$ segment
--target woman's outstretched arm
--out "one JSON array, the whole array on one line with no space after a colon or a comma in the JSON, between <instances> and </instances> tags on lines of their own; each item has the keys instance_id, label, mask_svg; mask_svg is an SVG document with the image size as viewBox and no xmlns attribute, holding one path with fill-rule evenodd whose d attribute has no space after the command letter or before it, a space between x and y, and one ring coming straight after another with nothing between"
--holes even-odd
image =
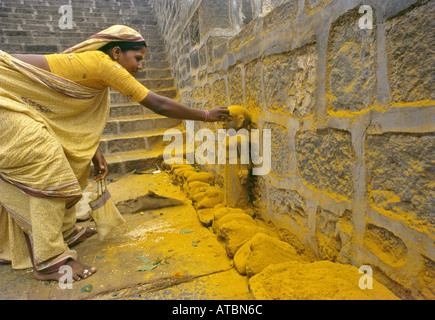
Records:
<instances>
[{"instance_id":1,"label":"woman's outstretched arm","mask_svg":"<svg viewBox=\"0 0 435 320\"><path fill-rule=\"evenodd\" d=\"M141 101L141 104L156 113L167 117L172 118L187 120L192 120L213 122L226 120L229 116L229 112L228 108L220 107L205 111L188 107L173 100L169 98L162 96L150 91L145 99Z\"/></svg>"}]
</instances>

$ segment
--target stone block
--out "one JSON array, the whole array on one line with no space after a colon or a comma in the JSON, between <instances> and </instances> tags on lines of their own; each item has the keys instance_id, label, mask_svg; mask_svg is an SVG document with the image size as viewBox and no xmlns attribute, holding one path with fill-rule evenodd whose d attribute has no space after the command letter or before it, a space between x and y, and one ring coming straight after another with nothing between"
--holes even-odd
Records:
<instances>
[{"instance_id":1,"label":"stone block","mask_svg":"<svg viewBox=\"0 0 435 320\"><path fill-rule=\"evenodd\" d=\"M190 55L190 57L191 65L192 69L198 69L199 67L199 55L198 50L194 50Z\"/></svg>"},{"instance_id":2,"label":"stone block","mask_svg":"<svg viewBox=\"0 0 435 320\"><path fill-rule=\"evenodd\" d=\"M382 227L377 226L373 224L368 224L365 231L364 239L366 246L377 256L384 262L391 266L395 266L397 267L403 265L407 258L408 252L407 246L405 244L401 239L392 232Z\"/></svg>"},{"instance_id":3,"label":"stone block","mask_svg":"<svg viewBox=\"0 0 435 320\"><path fill-rule=\"evenodd\" d=\"M25 43L24 48L25 53L45 54L50 54L55 53L58 51L58 47L55 45L50 45L30 44L26 44Z\"/></svg>"},{"instance_id":4,"label":"stone block","mask_svg":"<svg viewBox=\"0 0 435 320\"><path fill-rule=\"evenodd\" d=\"M226 85L226 80L224 79L219 79L221 80L216 80L213 84L213 107L219 107L219 106L223 107L227 107L228 105L227 97L228 97Z\"/></svg>"},{"instance_id":5,"label":"stone block","mask_svg":"<svg viewBox=\"0 0 435 320\"><path fill-rule=\"evenodd\" d=\"M190 43L192 47L200 43L201 38L199 22L199 13L197 10L192 17L188 26L190 35Z\"/></svg>"},{"instance_id":6,"label":"stone block","mask_svg":"<svg viewBox=\"0 0 435 320\"><path fill-rule=\"evenodd\" d=\"M345 263L349 263L352 250L351 245L353 234L352 216L350 211L345 211L341 215L319 207L317 210L315 218L315 242L318 256L323 260Z\"/></svg>"},{"instance_id":7,"label":"stone block","mask_svg":"<svg viewBox=\"0 0 435 320\"><path fill-rule=\"evenodd\" d=\"M433 45L434 41L433 26L433 17L435 12L435 8L432 1L417 1L416 5L388 20L385 25L387 37L388 55L388 68L392 98L396 102L410 102L428 99L434 99L435 95L435 85L433 73Z\"/></svg>"},{"instance_id":8,"label":"stone block","mask_svg":"<svg viewBox=\"0 0 435 320\"><path fill-rule=\"evenodd\" d=\"M278 6L270 12L264 17L264 32L267 33L274 30L282 27L288 24L293 22L296 17L298 9L298 0L289 0Z\"/></svg>"},{"instance_id":9,"label":"stone block","mask_svg":"<svg viewBox=\"0 0 435 320\"><path fill-rule=\"evenodd\" d=\"M203 97L203 87L201 86L196 86L192 92L192 99L196 101L202 101Z\"/></svg>"},{"instance_id":10,"label":"stone block","mask_svg":"<svg viewBox=\"0 0 435 320\"><path fill-rule=\"evenodd\" d=\"M126 152L134 150L143 150L147 147L146 146L144 138L140 137L136 138L124 139L115 139L107 141L107 149L109 154L117 153Z\"/></svg>"},{"instance_id":11,"label":"stone block","mask_svg":"<svg viewBox=\"0 0 435 320\"><path fill-rule=\"evenodd\" d=\"M219 59L216 58L216 52L218 48L224 45L228 42L228 37L218 36L210 36L207 41L206 44L207 48L207 52L208 66L211 67L215 65Z\"/></svg>"},{"instance_id":12,"label":"stone block","mask_svg":"<svg viewBox=\"0 0 435 320\"><path fill-rule=\"evenodd\" d=\"M361 17L357 8L346 13L340 17L332 24L328 41L328 54L327 77L327 95L328 109L335 111L346 111L357 112L369 108L374 102L376 97L377 83L376 75L377 61L377 46L375 12L373 15L373 30L359 28L359 21Z\"/></svg>"},{"instance_id":13,"label":"stone block","mask_svg":"<svg viewBox=\"0 0 435 320\"><path fill-rule=\"evenodd\" d=\"M211 96L211 85L207 83L208 84L205 84L203 89L204 97L205 99L209 99Z\"/></svg>"},{"instance_id":14,"label":"stone block","mask_svg":"<svg viewBox=\"0 0 435 320\"><path fill-rule=\"evenodd\" d=\"M162 157L157 157L153 158L137 159L126 161L124 163L125 172L122 173L125 174L134 170L140 171L144 171L156 168L157 164L161 163L162 159Z\"/></svg>"},{"instance_id":15,"label":"stone block","mask_svg":"<svg viewBox=\"0 0 435 320\"><path fill-rule=\"evenodd\" d=\"M263 109L263 83L262 66L260 60L255 60L245 66L245 85L246 101L245 106L251 111L255 113L260 113Z\"/></svg>"},{"instance_id":16,"label":"stone block","mask_svg":"<svg viewBox=\"0 0 435 320\"><path fill-rule=\"evenodd\" d=\"M422 256L423 266L422 270L420 272L419 277L419 281L421 290L420 291L423 296L427 299L434 300L435 298L435 261L432 260L424 256Z\"/></svg>"},{"instance_id":17,"label":"stone block","mask_svg":"<svg viewBox=\"0 0 435 320\"><path fill-rule=\"evenodd\" d=\"M435 208L435 188L434 184L435 178L435 165L433 159L435 152L435 136L431 134L415 134L387 133L380 135L372 135L367 138L367 156L370 198L374 206L382 210L386 210L393 213L398 217L410 219L416 223L421 223L433 227L435 223L435 217L433 208Z\"/></svg>"},{"instance_id":18,"label":"stone block","mask_svg":"<svg viewBox=\"0 0 435 320\"><path fill-rule=\"evenodd\" d=\"M309 12L313 10L318 10L323 8L327 5L333 1L331 0L306 0L305 3L306 8Z\"/></svg>"},{"instance_id":19,"label":"stone block","mask_svg":"<svg viewBox=\"0 0 435 320\"><path fill-rule=\"evenodd\" d=\"M129 133L142 131L149 130L153 130L154 128L154 123L153 119L149 119L145 118L144 119L140 119L129 121L127 120L123 121L119 121L120 132L124 134L128 134Z\"/></svg>"},{"instance_id":20,"label":"stone block","mask_svg":"<svg viewBox=\"0 0 435 320\"><path fill-rule=\"evenodd\" d=\"M199 58L200 66L205 66L207 63L207 50L206 45L202 45L199 51Z\"/></svg>"},{"instance_id":21,"label":"stone block","mask_svg":"<svg viewBox=\"0 0 435 320\"><path fill-rule=\"evenodd\" d=\"M181 124L182 122L181 120L172 118L155 118L154 120L153 129L161 129L172 128L177 126Z\"/></svg>"},{"instance_id":22,"label":"stone block","mask_svg":"<svg viewBox=\"0 0 435 320\"><path fill-rule=\"evenodd\" d=\"M308 231L308 215L306 207L306 199L302 196L295 190L281 189L273 187L270 187L269 192L269 198L271 210L273 211L273 214L277 216L288 217L295 222L303 230Z\"/></svg>"},{"instance_id":23,"label":"stone block","mask_svg":"<svg viewBox=\"0 0 435 320\"><path fill-rule=\"evenodd\" d=\"M300 49L284 54L277 55L269 57L263 61L264 67L264 80L266 105L268 110L274 111L292 116L296 118L303 118L312 114L315 105L317 90L318 56L317 50L315 45L309 45Z\"/></svg>"},{"instance_id":24,"label":"stone block","mask_svg":"<svg viewBox=\"0 0 435 320\"><path fill-rule=\"evenodd\" d=\"M334 197L351 199L353 192L353 173L354 153L352 143L352 138L350 132L334 129L325 129L323 130L299 132L296 137L296 145L297 167L299 176L303 182Z\"/></svg>"},{"instance_id":25,"label":"stone block","mask_svg":"<svg viewBox=\"0 0 435 320\"><path fill-rule=\"evenodd\" d=\"M244 105L244 97L243 82L242 71L240 67L236 67L229 70L228 83L229 81L229 93L230 105Z\"/></svg>"},{"instance_id":26,"label":"stone block","mask_svg":"<svg viewBox=\"0 0 435 320\"><path fill-rule=\"evenodd\" d=\"M111 106L110 109L109 118L113 119L114 118L124 116L142 115L143 114L143 110L141 105L127 105L129 104L125 105Z\"/></svg>"},{"instance_id":27,"label":"stone block","mask_svg":"<svg viewBox=\"0 0 435 320\"><path fill-rule=\"evenodd\" d=\"M256 33L257 33L257 29L259 25L258 20L256 20L242 29L241 29L239 33L232 37L229 41L229 50L232 52L236 52L242 47L250 42L255 39Z\"/></svg>"},{"instance_id":28,"label":"stone block","mask_svg":"<svg viewBox=\"0 0 435 320\"><path fill-rule=\"evenodd\" d=\"M283 126L272 123L264 123L263 129L271 129L271 173L278 177L284 178L287 174L291 157L290 153L289 140L287 129Z\"/></svg>"},{"instance_id":29,"label":"stone block","mask_svg":"<svg viewBox=\"0 0 435 320\"><path fill-rule=\"evenodd\" d=\"M108 122L105 127L105 128L103 132L103 136L114 136L118 134L118 127L117 122Z\"/></svg>"},{"instance_id":30,"label":"stone block","mask_svg":"<svg viewBox=\"0 0 435 320\"><path fill-rule=\"evenodd\" d=\"M253 12L253 5L251 0L244 0L240 1L240 7L241 17L242 26L244 26L250 23L254 18L255 12Z\"/></svg>"},{"instance_id":31,"label":"stone block","mask_svg":"<svg viewBox=\"0 0 435 320\"><path fill-rule=\"evenodd\" d=\"M226 0L203 0L200 5L199 10L199 15L201 35L204 37L211 31L216 28L223 29L227 29L232 27L232 23L230 6L230 2Z\"/></svg>"}]
</instances>

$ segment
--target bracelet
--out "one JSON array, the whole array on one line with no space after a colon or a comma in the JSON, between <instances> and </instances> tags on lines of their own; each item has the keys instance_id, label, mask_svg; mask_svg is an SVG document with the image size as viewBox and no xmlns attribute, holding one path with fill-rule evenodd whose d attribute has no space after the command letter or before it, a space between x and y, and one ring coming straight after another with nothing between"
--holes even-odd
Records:
<instances>
[{"instance_id":1,"label":"bracelet","mask_svg":"<svg viewBox=\"0 0 435 320\"><path fill-rule=\"evenodd\" d=\"M209 110L204 110L205 116L205 120L203 121L208 122L209 120Z\"/></svg>"}]
</instances>

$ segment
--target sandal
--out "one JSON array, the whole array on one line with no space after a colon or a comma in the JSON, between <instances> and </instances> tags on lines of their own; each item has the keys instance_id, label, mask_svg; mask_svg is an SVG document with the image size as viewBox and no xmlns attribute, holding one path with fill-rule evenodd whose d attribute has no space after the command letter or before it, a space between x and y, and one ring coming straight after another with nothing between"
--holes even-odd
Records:
<instances>
[{"instance_id":1,"label":"sandal","mask_svg":"<svg viewBox=\"0 0 435 320\"><path fill-rule=\"evenodd\" d=\"M65 240L67 244L70 248L83 242L89 237L97 233L97 230L94 228L82 227L84 228L79 229L79 227L75 225L75 231L68 237Z\"/></svg>"}]
</instances>

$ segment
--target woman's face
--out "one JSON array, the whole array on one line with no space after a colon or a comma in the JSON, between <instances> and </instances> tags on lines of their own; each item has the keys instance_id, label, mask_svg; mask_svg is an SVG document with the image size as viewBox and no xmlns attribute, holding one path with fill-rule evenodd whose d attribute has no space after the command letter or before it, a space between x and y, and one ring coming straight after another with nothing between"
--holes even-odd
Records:
<instances>
[{"instance_id":1,"label":"woman's face","mask_svg":"<svg viewBox=\"0 0 435 320\"><path fill-rule=\"evenodd\" d=\"M143 65L142 65L144 57L146 53L146 49L145 47L139 50L130 50L122 52L119 47L115 47L114 52L115 60L122 66L131 74L134 76L136 75L138 71L143 69Z\"/></svg>"}]
</instances>

